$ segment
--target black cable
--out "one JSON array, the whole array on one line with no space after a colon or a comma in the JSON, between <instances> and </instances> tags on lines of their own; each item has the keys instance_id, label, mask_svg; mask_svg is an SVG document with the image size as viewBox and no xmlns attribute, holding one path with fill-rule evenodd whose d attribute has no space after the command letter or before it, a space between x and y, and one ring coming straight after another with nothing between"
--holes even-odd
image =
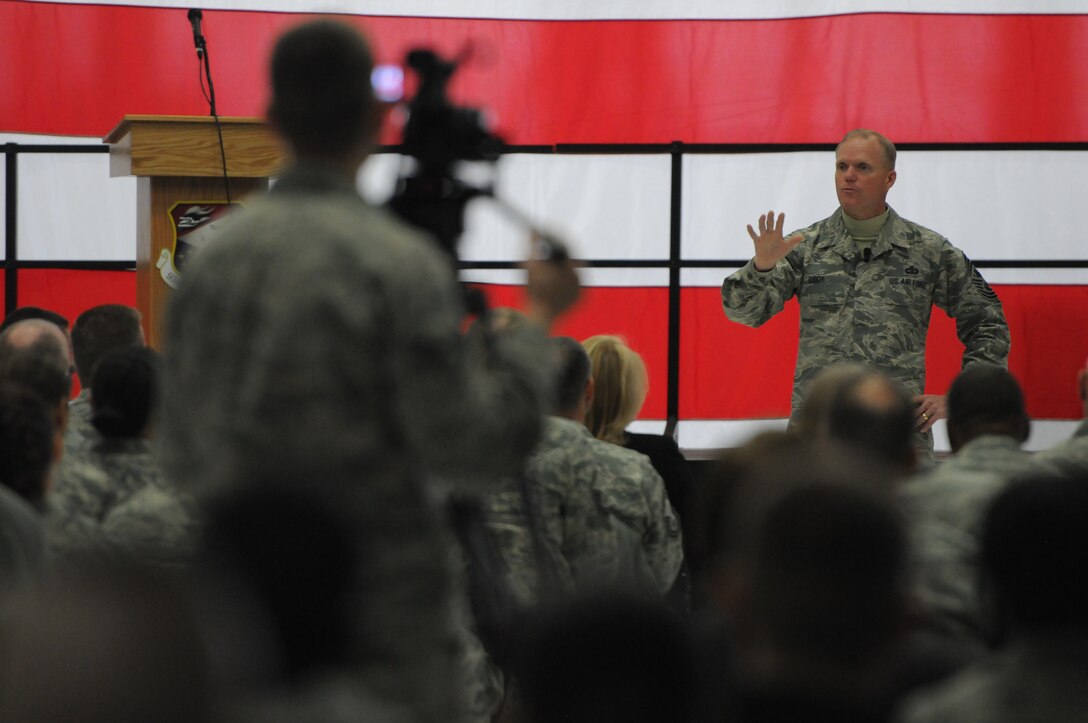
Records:
<instances>
[{"instance_id":1,"label":"black cable","mask_svg":"<svg viewBox=\"0 0 1088 723\"><path fill-rule=\"evenodd\" d=\"M223 177L226 198L228 206L232 202L227 168L227 164L221 124L217 110L215 90L210 67L210 59L205 39L201 35L198 56L198 69L200 65L200 60L203 59L203 72L200 76L200 87L210 109L210 114L214 119L217 132L220 151ZM207 78L207 89L203 81Z\"/></svg>"}]
</instances>

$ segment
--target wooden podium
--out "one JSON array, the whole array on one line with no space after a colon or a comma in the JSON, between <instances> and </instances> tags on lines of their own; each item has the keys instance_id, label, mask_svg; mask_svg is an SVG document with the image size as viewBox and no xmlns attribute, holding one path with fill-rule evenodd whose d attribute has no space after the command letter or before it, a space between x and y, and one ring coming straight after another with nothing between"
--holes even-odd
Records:
<instances>
[{"instance_id":1,"label":"wooden podium","mask_svg":"<svg viewBox=\"0 0 1088 723\"><path fill-rule=\"evenodd\" d=\"M137 304L143 316L144 329L149 345L159 349L160 329L170 286L166 279L178 277L173 266L179 237L178 208L221 209L227 200L218 134L213 117L126 115L104 140L110 147L110 177L137 176ZM268 179L286 167L287 153L279 140L262 119L220 117L231 201L236 202L255 191L268 189Z\"/></svg>"}]
</instances>

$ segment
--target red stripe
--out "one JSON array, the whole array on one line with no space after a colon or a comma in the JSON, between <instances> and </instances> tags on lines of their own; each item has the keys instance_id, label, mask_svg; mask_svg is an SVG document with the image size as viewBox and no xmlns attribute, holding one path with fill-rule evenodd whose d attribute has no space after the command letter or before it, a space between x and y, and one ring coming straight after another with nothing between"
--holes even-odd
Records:
<instances>
[{"instance_id":1,"label":"red stripe","mask_svg":"<svg viewBox=\"0 0 1088 723\"><path fill-rule=\"evenodd\" d=\"M101 304L114 303L136 306L136 272L89 271L58 269L25 269L18 272L18 306L36 306L53 310L67 318L71 325L85 309ZM72 392L73 396L80 392L80 380L75 379Z\"/></svg>"},{"instance_id":2,"label":"red stripe","mask_svg":"<svg viewBox=\"0 0 1088 723\"><path fill-rule=\"evenodd\" d=\"M757 331L725 320L717 288L692 288L682 291L681 419L719 418L783 417L789 414L793 367L796 361L798 316L796 302L789 303L784 311ZM994 286L1002 301L1013 342L1008 365L1024 387L1029 414L1039 419L1079 419L1082 412L1074 383L1088 353L1088 286ZM963 348L956 337L954 322L938 309L934 309L927 344L927 393L944 393L959 370Z\"/></svg>"},{"instance_id":3,"label":"red stripe","mask_svg":"<svg viewBox=\"0 0 1088 723\"><path fill-rule=\"evenodd\" d=\"M18 306L37 306L53 310L69 319L72 324L81 312L93 306L109 303L136 305L136 273L123 271L93 271L58 269L23 269L18 272Z\"/></svg>"},{"instance_id":4,"label":"red stripe","mask_svg":"<svg viewBox=\"0 0 1088 723\"><path fill-rule=\"evenodd\" d=\"M796 359L798 314L795 302L757 331L728 321L721 312L719 291L713 288L686 288L681 295L680 419L735 419L788 416L794 363ZM1010 367L1024 386L1030 415L1042 419L1078 419L1082 414L1074 380L1088 353L1088 286L994 286L1002 301L1013 339ZM647 362L651 390L640 417L662 420L666 415L668 290L656 287L595 287L586 289L580 305L554 331L580 340L595 334L622 333ZM57 270L23 270L19 272L19 304L40 306L58 311L73 321L85 309L101 303L135 304L135 273ZM955 336L954 322L935 308L927 344L928 392L943 393L959 370L962 348ZM502 285L481 285L493 306L523 307L522 287Z\"/></svg>"},{"instance_id":5,"label":"red stripe","mask_svg":"<svg viewBox=\"0 0 1088 723\"><path fill-rule=\"evenodd\" d=\"M450 54L472 39L481 58L454 81L460 97L496 112L511 143L533 144L596 142L704 142L763 143L835 141L852 126L878 127L898 142L1084 141L1088 134L1088 16L989 16L860 14L806 19L752 21L523 21L399 18L349 19L369 29L384 60L399 59L407 48L426 43ZM183 9L54 4L0 1L0 78L0 130L101 136L125 114L203 114L208 112L197 83L198 69ZM222 115L260 115L265 104L265 63L274 35L303 15L209 10L204 19Z\"/></svg>"},{"instance_id":6,"label":"red stripe","mask_svg":"<svg viewBox=\"0 0 1088 723\"><path fill-rule=\"evenodd\" d=\"M580 341L597 334L618 334L625 337L629 345L643 357L649 378L649 393L640 417L647 419L662 419L666 417L667 371L668 289L659 287L627 287L621 288L592 287L584 289L582 298L577 307L554 328L555 335L570 336ZM490 305L524 308L523 287L499 285L477 285L485 290Z\"/></svg>"}]
</instances>

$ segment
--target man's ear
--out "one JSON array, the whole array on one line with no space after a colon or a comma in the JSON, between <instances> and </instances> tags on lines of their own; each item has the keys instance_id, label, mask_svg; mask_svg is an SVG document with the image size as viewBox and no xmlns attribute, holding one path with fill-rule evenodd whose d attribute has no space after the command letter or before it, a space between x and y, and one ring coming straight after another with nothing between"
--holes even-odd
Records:
<instances>
[{"instance_id":1,"label":"man's ear","mask_svg":"<svg viewBox=\"0 0 1088 723\"><path fill-rule=\"evenodd\" d=\"M897 178L897 174L895 170L891 170L888 174L886 185L886 190L890 190L894 184Z\"/></svg>"},{"instance_id":2,"label":"man's ear","mask_svg":"<svg viewBox=\"0 0 1088 723\"><path fill-rule=\"evenodd\" d=\"M592 376L588 380L585 388L584 397L584 401L587 408L591 406L595 393L595 382Z\"/></svg>"}]
</instances>

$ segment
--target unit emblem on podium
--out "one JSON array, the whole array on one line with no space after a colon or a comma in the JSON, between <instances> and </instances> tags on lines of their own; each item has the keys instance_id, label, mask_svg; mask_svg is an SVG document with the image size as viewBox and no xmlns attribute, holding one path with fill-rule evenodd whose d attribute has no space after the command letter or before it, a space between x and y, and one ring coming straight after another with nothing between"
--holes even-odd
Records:
<instances>
[{"instance_id":1,"label":"unit emblem on podium","mask_svg":"<svg viewBox=\"0 0 1088 723\"><path fill-rule=\"evenodd\" d=\"M241 204L218 201L181 201L172 205L168 211L173 231L173 240L169 249L163 248L156 264L164 281L172 288L177 287L188 258L198 253L214 235L222 220L232 209Z\"/></svg>"}]
</instances>

